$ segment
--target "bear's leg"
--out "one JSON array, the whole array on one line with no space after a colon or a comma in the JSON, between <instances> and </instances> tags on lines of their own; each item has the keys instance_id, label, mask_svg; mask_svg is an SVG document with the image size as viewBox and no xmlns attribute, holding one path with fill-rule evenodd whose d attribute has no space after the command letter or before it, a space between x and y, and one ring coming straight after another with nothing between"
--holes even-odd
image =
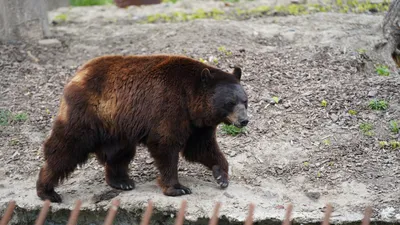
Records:
<instances>
[{"instance_id":1,"label":"bear's leg","mask_svg":"<svg viewBox=\"0 0 400 225\"><path fill-rule=\"evenodd\" d=\"M57 134L57 128L54 128L52 134L44 145L44 152L45 162L43 166L40 170L38 179L36 184L37 194L42 200L49 200L52 202L62 202L61 196L53 190L58 184L68 177L70 173L72 173L79 164L83 164L87 159L93 145L90 137L81 135L78 137L63 136L63 134Z\"/></svg>"},{"instance_id":2,"label":"bear's leg","mask_svg":"<svg viewBox=\"0 0 400 225\"><path fill-rule=\"evenodd\" d=\"M228 169L229 165L223 153L220 149L217 142L215 132L215 128L197 128L192 134L189 138L185 149L183 153L184 157L189 161L194 162L198 162L202 164L211 170L212 170L214 177L222 189L228 187L229 183Z\"/></svg>"},{"instance_id":3,"label":"bear's leg","mask_svg":"<svg viewBox=\"0 0 400 225\"><path fill-rule=\"evenodd\" d=\"M124 190L130 190L134 189L135 185L134 181L129 178L129 165L135 154L135 146L130 146L132 145L126 146L121 148L121 146L116 145L110 148L106 148L104 152L106 156L105 165L106 181L108 185L114 188Z\"/></svg>"},{"instance_id":4,"label":"bear's leg","mask_svg":"<svg viewBox=\"0 0 400 225\"><path fill-rule=\"evenodd\" d=\"M180 184L178 178L178 169L179 151L176 147L168 145L148 145L149 150L151 155L154 159L157 167L160 172L160 176L158 179L158 183L162 189L163 193L168 196L179 196L187 194L191 194L191 190L188 188Z\"/></svg>"}]
</instances>

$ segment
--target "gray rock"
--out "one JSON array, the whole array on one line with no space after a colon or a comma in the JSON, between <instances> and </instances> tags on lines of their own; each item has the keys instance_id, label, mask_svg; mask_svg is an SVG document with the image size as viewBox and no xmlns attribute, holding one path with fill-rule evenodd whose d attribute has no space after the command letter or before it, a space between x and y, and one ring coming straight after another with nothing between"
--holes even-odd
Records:
<instances>
[{"instance_id":1,"label":"gray rock","mask_svg":"<svg viewBox=\"0 0 400 225\"><path fill-rule=\"evenodd\" d=\"M47 46L61 46L61 42L57 39L41 39L43 40L39 40L38 42L40 45Z\"/></svg>"}]
</instances>

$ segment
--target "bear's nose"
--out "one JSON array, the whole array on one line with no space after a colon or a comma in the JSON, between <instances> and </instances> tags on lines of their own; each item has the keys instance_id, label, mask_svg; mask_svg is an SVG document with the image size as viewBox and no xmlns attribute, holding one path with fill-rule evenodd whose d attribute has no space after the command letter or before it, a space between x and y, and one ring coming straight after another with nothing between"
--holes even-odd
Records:
<instances>
[{"instance_id":1,"label":"bear's nose","mask_svg":"<svg viewBox=\"0 0 400 225\"><path fill-rule=\"evenodd\" d=\"M244 120L240 122L241 126L246 126L247 125L249 121L248 120Z\"/></svg>"}]
</instances>

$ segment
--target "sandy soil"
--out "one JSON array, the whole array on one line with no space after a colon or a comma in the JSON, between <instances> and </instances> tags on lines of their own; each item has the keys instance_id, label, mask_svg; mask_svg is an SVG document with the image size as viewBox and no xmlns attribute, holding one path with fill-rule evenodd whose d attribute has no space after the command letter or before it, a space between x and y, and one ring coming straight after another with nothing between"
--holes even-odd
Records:
<instances>
[{"instance_id":1,"label":"sandy soil","mask_svg":"<svg viewBox=\"0 0 400 225\"><path fill-rule=\"evenodd\" d=\"M400 121L400 76L394 72L388 77L376 75L374 65L381 63L372 46L381 40L380 24L383 14L348 14L320 13L306 16L264 17L241 21L198 20L182 23L140 24L131 19L117 15L134 14L139 8L119 9L113 6L78 8L69 11L68 21L51 27L52 33L59 43L47 44L29 43L0 45L0 113L8 110L13 114L28 113L27 121L11 121L0 127L0 178L0 204L12 199L19 200L21 207L37 207L42 203L36 197L34 188L38 170L43 161L41 145L50 131L53 118L57 112L60 96L64 85L78 67L90 58L106 54L141 54L164 53L182 54L198 59L218 58L218 67L228 71L233 64L241 65L244 71L243 84L249 96L250 123L246 132L234 137L219 131L218 140L231 165L231 186L225 191L218 189L210 173L204 167L181 160L179 173L183 183L193 189L194 194L179 198L166 198L154 185L157 172L145 148L140 147L131 166L131 174L137 183L137 189L117 194L127 208L151 198L162 207L177 206L183 197L189 200L188 218L207 216L216 200L222 200L227 207L220 212L230 218L239 220L244 218L249 200L258 203L255 218L262 220L268 217L282 218L284 211L279 207L293 201L295 205L295 218L306 221L320 218L323 205L330 201L335 208L334 219L348 221L360 219L365 205L373 205L375 219L400 222L400 150L379 148L379 141L400 140L399 135L391 132L389 122L395 120ZM76 198L85 200L84 206L91 210L108 204L109 199L101 201L97 196L111 190L104 182L104 171L92 157L87 164L73 173L70 179L57 189L65 201L54 209L71 207ZM371 110L367 103L374 98L387 100L389 108L382 111ZM374 126L368 136L358 128L364 122ZM167 6L145 6L143 12L155 12ZM233 54L227 55L217 50L223 46ZM67 9L50 12L51 19ZM275 105L272 96L277 96L283 101ZM356 110L357 115L349 115L348 110ZM327 101L326 108L321 106L322 99ZM359 54L361 48L366 52Z\"/></svg>"}]
</instances>

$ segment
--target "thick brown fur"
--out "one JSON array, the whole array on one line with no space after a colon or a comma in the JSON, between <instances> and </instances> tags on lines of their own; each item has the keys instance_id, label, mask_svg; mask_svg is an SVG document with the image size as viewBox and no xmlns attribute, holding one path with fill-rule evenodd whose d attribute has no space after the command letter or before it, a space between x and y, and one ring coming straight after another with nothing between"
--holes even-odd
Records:
<instances>
[{"instance_id":1,"label":"thick brown fur","mask_svg":"<svg viewBox=\"0 0 400 225\"><path fill-rule=\"evenodd\" d=\"M216 115L216 110L212 102L213 90L221 83L238 85L241 79L232 74L183 56L154 55L150 56L105 56L93 59L81 67L65 87L58 114L53 125L52 132L44 144L44 152L45 162L40 171L37 183L37 194L43 200L48 199L54 202L61 202L61 198L53 189L80 165L86 162L89 154L94 153L101 164L105 166L106 181L111 187L128 190L134 189L134 182L128 177L128 165L135 155L136 145L141 143L146 145L160 172L159 183L165 195L174 196L191 193L190 189L180 184L178 180L177 167L180 152L189 161L202 163L211 170L222 188L228 186L228 162L220 150L216 140L216 128L219 123L228 121L224 116ZM236 68L236 73L241 70Z\"/></svg>"}]
</instances>

